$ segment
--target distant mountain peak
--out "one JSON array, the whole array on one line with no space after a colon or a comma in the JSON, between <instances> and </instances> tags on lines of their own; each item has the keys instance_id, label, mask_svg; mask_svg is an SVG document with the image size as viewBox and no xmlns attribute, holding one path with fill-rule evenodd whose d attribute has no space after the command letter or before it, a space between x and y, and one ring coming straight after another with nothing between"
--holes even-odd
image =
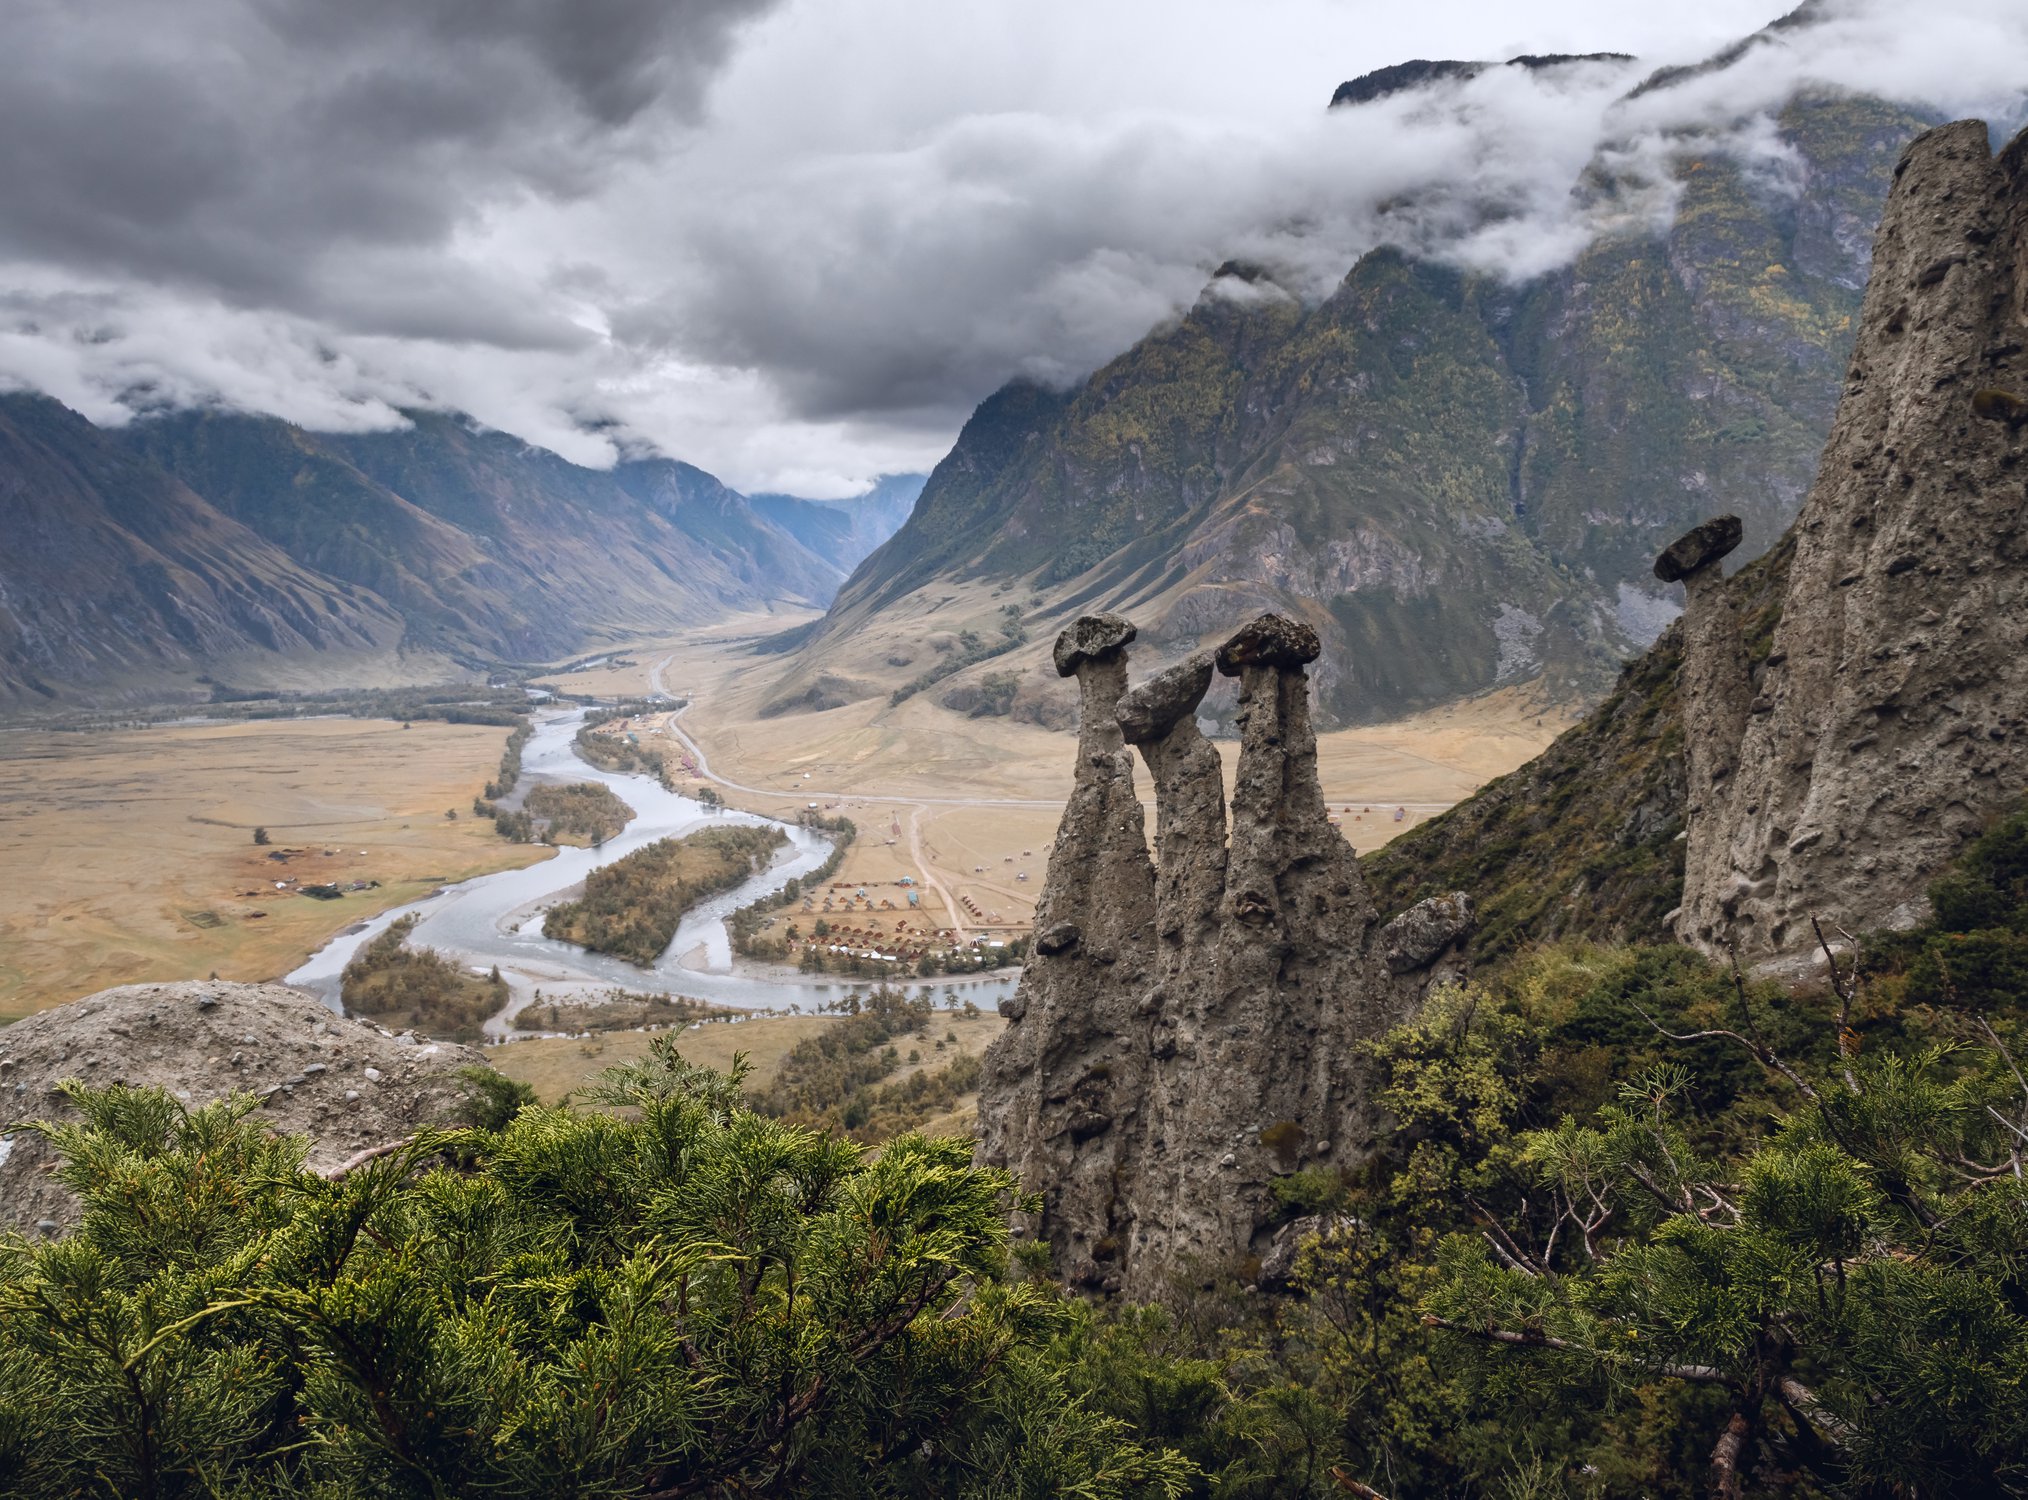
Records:
<instances>
[{"instance_id":1,"label":"distant mountain peak","mask_svg":"<svg viewBox=\"0 0 2028 1500\"><path fill-rule=\"evenodd\" d=\"M1331 108L1358 106L1437 82L1449 80L1466 81L1494 68L1511 67L1535 72L1578 63L1631 62L1637 60L1629 53L1602 52L1581 54L1525 54L1504 61L1415 59L1377 69L1340 84L1331 99Z\"/></svg>"},{"instance_id":2,"label":"distant mountain peak","mask_svg":"<svg viewBox=\"0 0 2028 1500\"><path fill-rule=\"evenodd\" d=\"M1660 68L1628 93L1630 99L1672 87L1694 78L1723 71L1759 48L1780 40L1784 35L1819 23L1827 18L1828 9L1823 0L1807 0L1802 4L1756 31L1730 44L1701 62Z\"/></svg>"}]
</instances>

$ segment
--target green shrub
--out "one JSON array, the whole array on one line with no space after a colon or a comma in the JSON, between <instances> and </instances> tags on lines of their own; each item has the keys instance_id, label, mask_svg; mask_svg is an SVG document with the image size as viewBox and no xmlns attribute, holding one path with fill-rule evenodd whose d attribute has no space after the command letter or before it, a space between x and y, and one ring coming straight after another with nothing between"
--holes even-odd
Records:
<instances>
[{"instance_id":1,"label":"green shrub","mask_svg":"<svg viewBox=\"0 0 2028 1500\"><path fill-rule=\"evenodd\" d=\"M71 1235L0 1255L0 1489L33 1500L94 1494L149 1500L495 1497L805 1496L988 1497L1073 1494L1101 1500L1181 1495L1191 1468L1082 1399L1052 1341L1078 1325L1077 1311L1042 1286L1004 1280L1010 1177L972 1166L970 1142L904 1137L875 1154L745 1112L734 1079L693 1068L669 1047L604 1079L601 1097L634 1117L524 1107L497 1131L429 1133L333 1182L303 1169L305 1142L272 1137L246 1097L191 1111L160 1090L66 1088L84 1121L45 1127L85 1215Z\"/></svg>"}]
</instances>

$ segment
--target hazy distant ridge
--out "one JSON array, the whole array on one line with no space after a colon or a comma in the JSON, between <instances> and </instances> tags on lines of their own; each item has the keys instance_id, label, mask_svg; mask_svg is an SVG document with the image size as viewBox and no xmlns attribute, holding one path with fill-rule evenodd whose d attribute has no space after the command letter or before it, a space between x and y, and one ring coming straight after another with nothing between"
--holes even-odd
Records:
<instances>
[{"instance_id":1,"label":"hazy distant ridge","mask_svg":"<svg viewBox=\"0 0 2028 1500\"><path fill-rule=\"evenodd\" d=\"M685 627L741 610L823 606L858 559L901 523L921 476L883 479L865 506L770 496L762 508L697 468L668 459L633 460L608 471L588 469L453 414L414 412L403 431L341 435L312 433L274 418L189 410L103 431L45 396L0 394L0 515L10 540L0 551L0 702L161 691L209 669L257 683L285 661L296 671L375 661L408 674L475 664L549 661L636 634ZM811 515L840 532L827 542Z\"/></svg>"}]
</instances>

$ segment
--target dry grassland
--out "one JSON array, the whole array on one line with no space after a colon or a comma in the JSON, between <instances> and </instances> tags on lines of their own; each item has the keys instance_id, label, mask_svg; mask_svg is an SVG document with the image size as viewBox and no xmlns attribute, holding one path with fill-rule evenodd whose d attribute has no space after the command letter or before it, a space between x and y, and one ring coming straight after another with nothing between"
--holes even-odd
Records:
<instances>
[{"instance_id":1,"label":"dry grassland","mask_svg":"<svg viewBox=\"0 0 2028 1500\"><path fill-rule=\"evenodd\" d=\"M606 1068L646 1055L652 1033L620 1032L585 1038L543 1038L510 1042L488 1049L487 1058L500 1072L532 1086L544 1103L555 1104ZM798 1043L840 1023L836 1016L767 1016L736 1022L703 1022L683 1032L677 1047L689 1062L722 1070L729 1069L736 1053L745 1053L752 1070L746 1084L755 1093L772 1083L784 1058ZM998 1015L987 1013L969 1019L957 1013L935 1012L925 1037L896 1040L901 1051L920 1050L923 1061L904 1065L883 1083L895 1083L924 1068L941 1068L961 1055L982 1053L1006 1024ZM951 1033L957 1036L956 1044L936 1053L933 1043ZM968 1096L953 1115L962 1117L974 1104Z\"/></svg>"},{"instance_id":2,"label":"dry grassland","mask_svg":"<svg viewBox=\"0 0 2028 1500\"><path fill-rule=\"evenodd\" d=\"M1072 769L1070 735L1005 718L967 718L942 708L928 692L891 707L885 694L825 711L761 717L780 659L747 655L739 643L782 624L779 618L746 618L684 638L641 643L626 652L636 667L610 670L602 690L623 694L660 690L694 700L674 722L704 751L712 773L745 789L719 788L731 804L779 816L809 806L851 817L861 831L836 880L873 898L872 925L891 931L895 919L880 903L905 904L904 874L920 884L921 920L990 935L1020 932L1030 924ZM1320 775L1332 814L1358 852L1373 851L1539 753L1573 720L1569 709L1546 707L1530 687L1504 690L1386 725L1332 731L1319 739ZM1238 746L1221 741L1229 789ZM673 735L649 741L676 747Z\"/></svg>"},{"instance_id":3,"label":"dry grassland","mask_svg":"<svg viewBox=\"0 0 2028 1500\"><path fill-rule=\"evenodd\" d=\"M507 843L469 812L473 793L495 769L507 731L484 726L322 719L179 726L88 733L0 732L0 1016L27 1013L115 984L207 976L253 981L285 974L341 928L446 882L532 862L548 851ZM278 879L310 884L378 880L381 887L325 902L274 888ZM251 844L255 825L268 828L271 848Z\"/></svg>"}]
</instances>

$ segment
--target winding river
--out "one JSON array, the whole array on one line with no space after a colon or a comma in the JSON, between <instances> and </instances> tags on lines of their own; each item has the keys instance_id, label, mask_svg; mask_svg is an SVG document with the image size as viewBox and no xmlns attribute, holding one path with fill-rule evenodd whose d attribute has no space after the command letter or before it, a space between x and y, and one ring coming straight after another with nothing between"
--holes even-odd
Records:
<instances>
[{"instance_id":1,"label":"winding river","mask_svg":"<svg viewBox=\"0 0 2028 1500\"><path fill-rule=\"evenodd\" d=\"M574 892L589 871L664 837L680 837L710 826L768 824L758 815L715 808L669 792L653 777L592 767L576 754L575 737L588 711L578 708L538 711L522 759L523 787L537 781L602 783L637 814L625 831L598 849L562 848L541 863L471 879L377 916L342 933L287 977L289 983L318 992L336 1010L341 970L361 946L408 914L420 917L410 940L482 971L497 966L515 994L513 1003L487 1027L490 1035L505 1035L505 1018L540 991L561 997L611 989L683 995L746 1009L776 1011L822 1003L867 981L800 975L779 965L752 965L733 957L725 916L821 865L831 850L830 840L802 827L778 823L789 839L768 870L690 910L661 959L648 968L547 938L541 932L543 909ZM911 982L949 990L988 1009L1013 991L1016 974L1010 969L975 978L947 977Z\"/></svg>"}]
</instances>

